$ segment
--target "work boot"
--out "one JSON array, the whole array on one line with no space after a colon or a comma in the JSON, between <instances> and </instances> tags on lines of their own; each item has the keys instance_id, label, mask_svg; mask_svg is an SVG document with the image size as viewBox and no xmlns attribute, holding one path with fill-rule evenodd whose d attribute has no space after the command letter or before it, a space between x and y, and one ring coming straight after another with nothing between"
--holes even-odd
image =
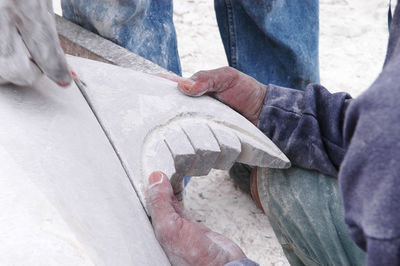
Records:
<instances>
[{"instance_id":1,"label":"work boot","mask_svg":"<svg viewBox=\"0 0 400 266\"><path fill-rule=\"evenodd\" d=\"M257 179L257 167L251 166L241 163L236 163L230 168L229 173L230 177L234 180L235 184L239 186L240 189L247 193L251 195L256 205L265 213L263 208L261 204L258 192Z\"/></svg>"},{"instance_id":2,"label":"work boot","mask_svg":"<svg viewBox=\"0 0 400 266\"><path fill-rule=\"evenodd\" d=\"M234 164L229 171L229 176L233 179L235 183L240 189L249 194L251 193L250 186L250 176L252 171L254 167L246 164L235 162Z\"/></svg>"}]
</instances>

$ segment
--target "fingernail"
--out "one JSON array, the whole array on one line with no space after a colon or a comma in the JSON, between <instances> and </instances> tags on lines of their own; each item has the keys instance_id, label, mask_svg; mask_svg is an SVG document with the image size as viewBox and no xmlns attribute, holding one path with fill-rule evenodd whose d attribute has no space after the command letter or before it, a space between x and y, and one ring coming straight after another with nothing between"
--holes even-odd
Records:
<instances>
[{"instance_id":1,"label":"fingernail","mask_svg":"<svg viewBox=\"0 0 400 266\"><path fill-rule=\"evenodd\" d=\"M184 81L180 81L178 85L179 88L187 92L190 92L192 90L195 83L193 80L186 80Z\"/></svg>"},{"instance_id":2,"label":"fingernail","mask_svg":"<svg viewBox=\"0 0 400 266\"><path fill-rule=\"evenodd\" d=\"M71 83L67 82L63 82L65 83L61 82L57 82L57 86L58 85L61 87L66 87Z\"/></svg>"},{"instance_id":3,"label":"fingernail","mask_svg":"<svg viewBox=\"0 0 400 266\"><path fill-rule=\"evenodd\" d=\"M149 180L149 189L153 187L162 183L163 182L164 174L160 172L154 172L150 175Z\"/></svg>"},{"instance_id":4,"label":"fingernail","mask_svg":"<svg viewBox=\"0 0 400 266\"><path fill-rule=\"evenodd\" d=\"M67 81L69 82L56 82L57 85L61 87L66 87L70 85L71 81ZM71 74L74 79L76 77L76 73L73 71L71 71Z\"/></svg>"}]
</instances>

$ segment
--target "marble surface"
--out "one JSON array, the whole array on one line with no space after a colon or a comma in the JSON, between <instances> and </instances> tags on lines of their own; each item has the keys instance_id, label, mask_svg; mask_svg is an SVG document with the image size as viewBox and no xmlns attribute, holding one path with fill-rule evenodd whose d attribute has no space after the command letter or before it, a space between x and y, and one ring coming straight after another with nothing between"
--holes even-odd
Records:
<instances>
[{"instance_id":1,"label":"marble surface","mask_svg":"<svg viewBox=\"0 0 400 266\"><path fill-rule=\"evenodd\" d=\"M208 174L212 168L221 168L226 170L236 161L262 167L285 168L290 167L290 162L282 152L256 127L242 116L227 106L209 96L204 96L195 98L184 95L177 90L176 83L162 78L111 65L75 57L69 57L69 61L74 70L86 85L85 94L113 145L140 198L144 203L144 192L147 186L147 178L151 172L157 170L162 171L169 176L175 192L180 192L182 188L182 180L184 176L202 176ZM230 141L226 140L222 143L224 135L235 137Z\"/></svg>"},{"instance_id":2,"label":"marble surface","mask_svg":"<svg viewBox=\"0 0 400 266\"><path fill-rule=\"evenodd\" d=\"M0 265L16 264L21 265L169 265L168 260L156 239L145 211L144 194L149 173L160 169L170 176L175 189L180 189L183 175L206 175L212 168L227 169L235 161L266 167L288 167L290 163L277 147L252 124L230 108L207 96L196 99L185 96L176 89L176 84L161 78L108 64L75 57L68 57L69 64L85 85L82 91L74 84L63 90L44 77L33 87L1 86L0 91L0 158L3 162L0 166L0 207L3 211L0 220L0 251Z\"/></svg>"},{"instance_id":3,"label":"marble surface","mask_svg":"<svg viewBox=\"0 0 400 266\"><path fill-rule=\"evenodd\" d=\"M0 167L0 207L2 211L0 218L0 265L169 265L169 261L155 238L151 225L133 187L112 147L78 88L74 84L66 89L60 88L44 77L34 87L17 87L10 85L0 87Z\"/></svg>"}]
</instances>

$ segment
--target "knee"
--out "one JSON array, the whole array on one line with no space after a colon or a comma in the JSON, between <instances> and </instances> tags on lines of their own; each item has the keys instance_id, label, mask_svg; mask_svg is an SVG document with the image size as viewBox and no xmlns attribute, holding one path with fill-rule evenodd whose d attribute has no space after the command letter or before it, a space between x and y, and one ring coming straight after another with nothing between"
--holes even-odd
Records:
<instances>
[{"instance_id":1,"label":"knee","mask_svg":"<svg viewBox=\"0 0 400 266\"><path fill-rule=\"evenodd\" d=\"M143 19L148 12L150 8L151 2L151 0L121 0L123 1L118 1L118 3L116 4L112 1L114 5L119 5L118 6L113 8L117 10L117 19L123 21L125 21L131 19Z\"/></svg>"},{"instance_id":2,"label":"knee","mask_svg":"<svg viewBox=\"0 0 400 266\"><path fill-rule=\"evenodd\" d=\"M63 15L73 21L86 27L93 28L102 35L110 38L117 26L118 28L130 21L135 24L139 25L146 16L150 7L152 0L119 0L121 1L109 0L98 1L92 0L62 0Z\"/></svg>"}]
</instances>

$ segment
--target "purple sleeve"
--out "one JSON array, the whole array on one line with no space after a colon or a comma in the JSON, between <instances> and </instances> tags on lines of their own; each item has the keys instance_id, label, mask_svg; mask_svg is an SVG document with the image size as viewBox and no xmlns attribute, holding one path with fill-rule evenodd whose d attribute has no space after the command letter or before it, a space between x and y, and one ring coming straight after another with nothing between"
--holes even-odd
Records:
<instances>
[{"instance_id":1,"label":"purple sleeve","mask_svg":"<svg viewBox=\"0 0 400 266\"><path fill-rule=\"evenodd\" d=\"M309 169L317 170L320 172L333 176L337 176L339 166L343 159L345 152L342 133L343 127L344 115L348 105L351 101L351 97L345 93L341 93L331 94L322 86L315 84L310 84L305 91L294 90L273 85L269 85L263 107L261 112L258 126L288 157L294 165Z\"/></svg>"},{"instance_id":2,"label":"purple sleeve","mask_svg":"<svg viewBox=\"0 0 400 266\"><path fill-rule=\"evenodd\" d=\"M396 52L385 66L382 72L372 86L365 92L353 101L348 108L345 119L344 136L345 144L348 148L339 172L339 181L344 201L345 218L350 230L350 233L357 244L367 251L367 265L399 265L400 261L400 142L400 77L399 73L400 65L400 53Z\"/></svg>"},{"instance_id":3,"label":"purple sleeve","mask_svg":"<svg viewBox=\"0 0 400 266\"><path fill-rule=\"evenodd\" d=\"M368 250L366 260L366 265L370 266L375 265L400 265L400 238L388 240L381 240L370 238L368 238L367 241L368 244L367 249Z\"/></svg>"}]
</instances>

